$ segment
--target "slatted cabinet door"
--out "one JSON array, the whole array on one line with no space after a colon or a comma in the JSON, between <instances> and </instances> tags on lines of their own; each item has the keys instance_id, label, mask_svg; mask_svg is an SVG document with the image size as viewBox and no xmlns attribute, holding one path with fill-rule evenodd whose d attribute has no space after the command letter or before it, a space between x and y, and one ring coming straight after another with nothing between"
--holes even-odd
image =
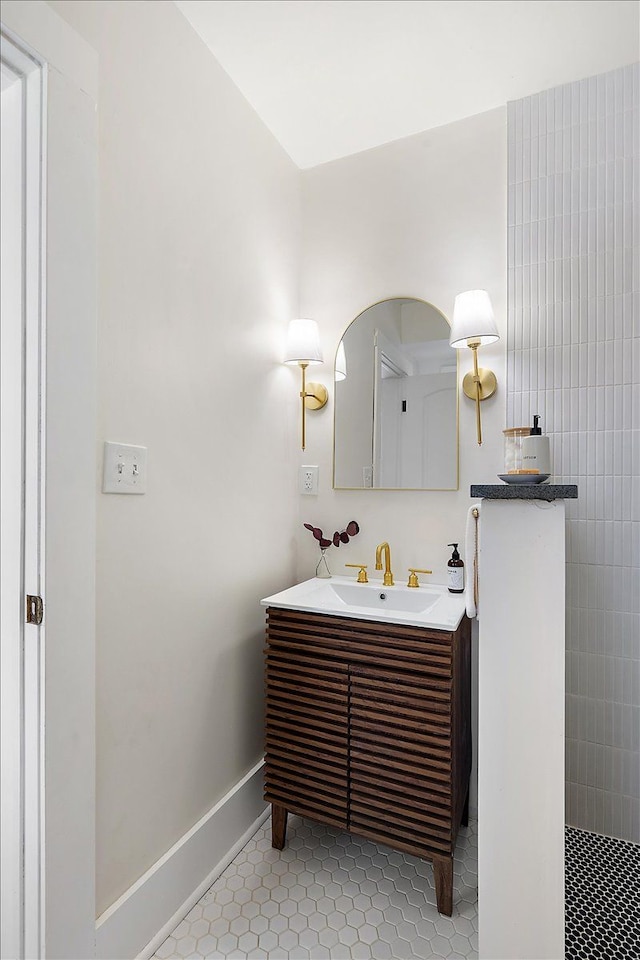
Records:
<instances>
[{"instance_id":1,"label":"slatted cabinet door","mask_svg":"<svg viewBox=\"0 0 640 960\"><path fill-rule=\"evenodd\" d=\"M310 648L302 652L292 649L286 638L280 642L272 632L266 655L266 766L265 799L286 810L344 828L347 824L348 772L348 668L346 664L334 661Z\"/></svg>"},{"instance_id":2,"label":"slatted cabinet door","mask_svg":"<svg viewBox=\"0 0 640 960\"><path fill-rule=\"evenodd\" d=\"M352 832L419 856L450 855L452 850L451 794L452 790L451 723L451 679L355 666L350 669L350 809L349 828Z\"/></svg>"}]
</instances>

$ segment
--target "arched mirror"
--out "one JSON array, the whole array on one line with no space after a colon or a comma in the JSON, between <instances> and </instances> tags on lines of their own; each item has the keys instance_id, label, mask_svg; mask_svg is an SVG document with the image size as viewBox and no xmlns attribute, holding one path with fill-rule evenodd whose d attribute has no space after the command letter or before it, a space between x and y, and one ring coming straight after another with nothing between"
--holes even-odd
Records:
<instances>
[{"instance_id":1,"label":"arched mirror","mask_svg":"<svg viewBox=\"0 0 640 960\"><path fill-rule=\"evenodd\" d=\"M454 490L458 487L458 420L457 353L449 344L450 325L445 316L430 303L415 299L397 298L383 301L368 308L350 323L337 349L335 372L334 488L362 489L367 488L390 489Z\"/></svg>"}]
</instances>

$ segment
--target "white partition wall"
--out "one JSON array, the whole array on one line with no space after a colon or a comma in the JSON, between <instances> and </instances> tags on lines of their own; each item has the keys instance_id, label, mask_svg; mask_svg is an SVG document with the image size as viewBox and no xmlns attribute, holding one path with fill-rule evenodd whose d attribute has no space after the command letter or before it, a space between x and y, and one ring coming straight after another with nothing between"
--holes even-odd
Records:
<instances>
[{"instance_id":1,"label":"white partition wall","mask_svg":"<svg viewBox=\"0 0 640 960\"><path fill-rule=\"evenodd\" d=\"M564 753L565 501L486 500L482 503L480 529L478 820L479 957L484 960L558 960L564 956Z\"/></svg>"}]
</instances>

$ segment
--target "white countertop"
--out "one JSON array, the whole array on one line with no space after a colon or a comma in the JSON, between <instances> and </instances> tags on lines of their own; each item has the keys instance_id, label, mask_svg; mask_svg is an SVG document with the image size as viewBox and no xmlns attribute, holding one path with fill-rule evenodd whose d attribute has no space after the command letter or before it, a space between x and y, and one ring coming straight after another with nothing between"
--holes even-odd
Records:
<instances>
[{"instance_id":1,"label":"white countertop","mask_svg":"<svg viewBox=\"0 0 640 960\"><path fill-rule=\"evenodd\" d=\"M464 594L451 594L445 586L430 584L411 589L405 585L383 586L381 580L373 580L366 584L360 584L353 578L336 576L328 579L312 578L261 600L262 605L322 614L374 621L409 625L438 630L455 631L465 612Z\"/></svg>"}]
</instances>

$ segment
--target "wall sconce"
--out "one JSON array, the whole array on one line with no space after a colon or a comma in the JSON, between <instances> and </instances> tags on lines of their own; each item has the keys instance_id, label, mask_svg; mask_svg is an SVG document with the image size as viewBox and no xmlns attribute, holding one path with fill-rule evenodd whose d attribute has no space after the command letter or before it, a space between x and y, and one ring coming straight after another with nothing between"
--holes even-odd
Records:
<instances>
[{"instance_id":1,"label":"wall sconce","mask_svg":"<svg viewBox=\"0 0 640 960\"><path fill-rule=\"evenodd\" d=\"M482 445L482 433L480 407L480 401L488 399L496 392L497 381L493 371L478 368L477 350L480 345L494 342L500 339L489 295L485 290L472 290L456 295L450 337L450 345L457 350L467 346L473 351L474 373L468 372L463 379L463 390L466 396L475 401L476 411L477 443Z\"/></svg>"},{"instance_id":2,"label":"wall sconce","mask_svg":"<svg viewBox=\"0 0 640 960\"><path fill-rule=\"evenodd\" d=\"M302 374L302 384L300 393L302 416L302 450L305 450L306 438L306 409L318 410L325 406L328 399L328 391L324 385L317 383L306 383L306 368L310 365L323 363L323 355L320 345L318 325L316 321L309 319L294 319L289 322L286 342L284 364L299 364Z\"/></svg>"}]
</instances>

